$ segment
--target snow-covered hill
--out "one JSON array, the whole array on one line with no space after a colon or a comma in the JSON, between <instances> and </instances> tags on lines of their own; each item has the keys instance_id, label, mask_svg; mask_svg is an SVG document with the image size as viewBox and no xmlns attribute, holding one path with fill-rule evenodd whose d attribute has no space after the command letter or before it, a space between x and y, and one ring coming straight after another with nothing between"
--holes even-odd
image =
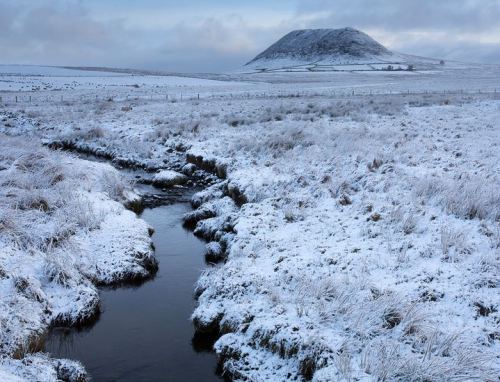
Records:
<instances>
[{"instance_id":1,"label":"snow-covered hill","mask_svg":"<svg viewBox=\"0 0 500 382\"><path fill-rule=\"evenodd\" d=\"M424 58L396 53L391 51L363 32L352 28L344 28L340 29L309 29L292 31L286 35L245 65L244 70L269 71L394 71L402 70L411 71L417 69L433 69L437 66L443 64L440 60Z\"/></svg>"},{"instance_id":2,"label":"snow-covered hill","mask_svg":"<svg viewBox=\"0 0 500 382\"><path fill-rule=\"evenodd\" d=\"M293 59L309 61L315 61L335 59L353 59L357 60L382 56L390 56L392 53L390 51L363 32L350 28L345 28L341 29L310 29L293 31L289 33L256 57L252 62L262 60L289 59Z\"/></svg>"}]
</instances>

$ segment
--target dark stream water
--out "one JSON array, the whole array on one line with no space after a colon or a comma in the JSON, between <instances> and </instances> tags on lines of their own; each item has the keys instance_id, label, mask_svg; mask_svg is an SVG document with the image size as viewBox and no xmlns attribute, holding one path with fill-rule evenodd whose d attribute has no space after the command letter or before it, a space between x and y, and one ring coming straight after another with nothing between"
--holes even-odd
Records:
<instances>
[{"instance_id":1,"label":"dark stream water","mask_svg":"<svg viewBox=\"0 0 500 382\"><path fill-rule=\"evenodd\" d=\"M155 381L199 381L208 382L222 380L216 373L216 355L210 351L212 343L209 339L194 336L194 329L189 318L195 307L193 296L194 285L202 269L206 266L204 262L204 243L182 227L182 215L191 209L188 203L176 203L144 210L141 216L156 230L153 239L159 264L159 270L155 278L138 287L128 287L101 290L103 312L99 319L92 327L83 330L56 328L50 333L45 350L54 357L81 360L95 382L124 381L128 382Z\"/></svg>"}]
</instances>

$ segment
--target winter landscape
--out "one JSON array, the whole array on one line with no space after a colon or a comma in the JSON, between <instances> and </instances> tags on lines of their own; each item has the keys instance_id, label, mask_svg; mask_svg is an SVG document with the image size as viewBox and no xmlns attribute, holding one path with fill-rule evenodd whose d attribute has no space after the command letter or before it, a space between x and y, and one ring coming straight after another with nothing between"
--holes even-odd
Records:
<instances>
[{"instance_id":1,"label":"winter landscape","mask_svg":"<svg viewBox=\"0 0 500 382\"><path fill-rule=\"evenodd\" d=\"M429 58L394 52L358 29L351 28L294 30L235 70L214 74L170 73L165 71L76 66L0 65L0 381L292 381L499 381L500 372L500 93L500 65Z\"/></svg>"}]
</instances>

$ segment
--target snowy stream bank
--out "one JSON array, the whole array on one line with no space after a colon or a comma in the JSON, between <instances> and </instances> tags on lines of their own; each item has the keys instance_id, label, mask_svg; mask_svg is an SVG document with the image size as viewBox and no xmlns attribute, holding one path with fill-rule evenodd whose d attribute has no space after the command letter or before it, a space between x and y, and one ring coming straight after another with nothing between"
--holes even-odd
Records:
<instances>
[{"instance_id":1,"label":"snowy stream bank","mask_svg":"<svg viewBox=\"0 0 500 382\"><path fill-rule=\"evenodd\" d=\"M58 358L77 359L82 362L94 381L128 381L132 382L169 380L176 381L215 381L220 379L216 374L216 357L211 348L213 344L209 339L194 335L194 329L188 318L194 309L193 286L205 264L203 260L204 243L182 227L182 215L191 209L182 199L168 205L146 208L140 216L156 230L152 238L155 246L155 255L159 262L159 269L154 278L139 286L100 290L100 296L104 312L94 326L81 330L55 327L46 341L45 351Z\"/></svg>"},{"instance_id":2,"label":"snowy stream bank","mask_svg":"<svg viewBox=\"0 0 500 382\"><path fill-rule=\"evenodd\" d=\"M188 188L171 188L161 191L150 186L138 184L133 192L125 178L143 178L146 173L137 174L131 170L119 172L108 164L50 151L39 146L3 136L0 172L1 190L0 239L0 295L3 309L0 313L0 381L33 381L48 382L57 381L118 380L122 381L179 380L217 380L215 355L212 350L213 341L205 336L195 335L189 317L195 307L193 287L203 267L203 243L182 227L182 217L190 208L188 202L191 192ZM124 206L133 209L147 208L138 217ZM157 258L163 264L159 271Z\"/></svg>"}]
</instances>

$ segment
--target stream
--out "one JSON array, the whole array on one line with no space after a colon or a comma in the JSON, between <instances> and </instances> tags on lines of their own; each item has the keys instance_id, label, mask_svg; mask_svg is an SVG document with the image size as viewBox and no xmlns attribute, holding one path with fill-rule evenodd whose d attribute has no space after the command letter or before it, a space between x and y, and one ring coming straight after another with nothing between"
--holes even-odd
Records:
<instances>
[{"instance_id":1,"label":"stream","mask_svg":"<svg viewBox=\"0 0 500 382\"><path fill-rule=\"evenodd\" d=\"M217 359L212 350L213 339L196 336L190 318L196 303L193 297L194 285L205 265L204 258L204 242L182 227L182 216L191 209L186 197L174 198L173 202L146 209L139 215L155 229L153 239L160 268L154 278L139 286L100 289L102 313L98 321L91 327L83 329L67 328L54 328L50 333L44 350L54 357L74 359L82 362L94 382L123 381L127 382L156 381L220 381L224 379L217 375Z\"/></svg>"}]
</instances>

